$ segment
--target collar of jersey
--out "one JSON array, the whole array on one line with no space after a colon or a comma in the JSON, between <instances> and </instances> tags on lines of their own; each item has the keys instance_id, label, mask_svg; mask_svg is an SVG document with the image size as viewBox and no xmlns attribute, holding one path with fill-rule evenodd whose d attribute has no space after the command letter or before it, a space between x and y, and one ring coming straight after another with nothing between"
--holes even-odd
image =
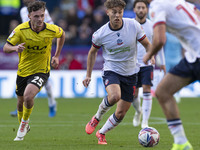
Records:
<instances>
[{"instance_id":1,"label":"collar of jersey","mask_svg":"<svg viewBox=\"0 0 200 150\"><path fill-rule=\"evenodd\" d=\"M109 26L110 30L115 31L117 31L123 28L124 22L122 18L122 26L118 29L112 29L109 21Z\"/></svg>"},{"instance_id":2,"label":"collar of jersey","mask_svg":"<svg viewBox=\"0 0 200 150\"><path fill-rule=\"evenodd\" d=\"M46 29L46 23L44 23L44 28L40 31L35 33L37 33L37 34L42 31ZM29 25L31 29L31 30L35 32L32 28L31 25L30 21L29 20Z\"/></svg>"}]
</instances>

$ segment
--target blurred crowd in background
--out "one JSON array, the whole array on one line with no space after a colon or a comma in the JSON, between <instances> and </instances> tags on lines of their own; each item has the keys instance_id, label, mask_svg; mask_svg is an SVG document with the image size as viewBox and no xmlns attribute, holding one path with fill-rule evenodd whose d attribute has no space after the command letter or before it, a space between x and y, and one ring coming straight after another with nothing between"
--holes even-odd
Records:
<instances>
[{"instance_id":1,"label":"blurred crowd in background","mask_svg":"<svg viewBox=\"0 0 200 150\"><path fill-rule=\"evenodd\" d=\"M70 45L91 45L91 34L108 21L108 18L105 13L104 2L107 0L42 0L46 2L47 8L55 24L56 24L64 29L66 33L66 40L65 44ZM20 8L24 6L22 0L0 0L0 19L1 21L0 26L0 33L1 39L7 37L17 25L21 23L21 19L19 14ZM124 14L125 17L130 17L132 18L136 16L132 10L134 0L125 0L127 4ZM10 1L10 4L7 2ZM10 5L8 8L8 4ZM7 5L4 4L7 3Z\"/></svg>"},{"instance_id":2,"label":"blurred crowd in background","mask_svg":"<svg viewBox=\"0 0 200 150\"><path fill-rule=\"evenodd\" d=\"M91 40L93 32L95 31L107 22L108 18L105 12L104 3L107 0L42 0L46 2L46 6L54 23L55 24L63 28L66 33L65 45L62 51L60 65L58 69L86 69L87 53L91 44ZM1 49L5 43L7 38L12 31L18 24L22 23L20 16L20 10L24 5L22 0L0 0L0 69L17 69L18 59L17 54L8 55L3 53ZM124 17L134 18L135 14L133 11L133 6L134 0L125 0L126 4L127 4L124 13ZM103 64L103 59L101 55L98 55L94 69L101 69ZM200 8L200 4L199 0L187 0L190 1L195 1L196 8ZM69 54L73 59L70 61L66 59Z\"/></svg>"}]
</instances>

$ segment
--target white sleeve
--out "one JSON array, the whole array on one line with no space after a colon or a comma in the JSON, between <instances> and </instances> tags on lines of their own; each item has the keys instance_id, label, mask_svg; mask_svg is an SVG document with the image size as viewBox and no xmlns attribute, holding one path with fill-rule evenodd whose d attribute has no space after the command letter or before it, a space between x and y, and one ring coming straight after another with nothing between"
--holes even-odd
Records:
<instances>
[{"instance_id":1,"label":"white sleeve","mask_svg":"<svg viewBox=\"0 0 200 150\"><path fill-rule=\"evenodd\" d=\"M155 1L155 3L153 3L149 10L150 14L150 18L153 23L153 27L154 27L158 24L167 22L166 21L167 14L166 10L165 5L164 5L160 2L159 1Z\"/></svg>"},{"instance_id":2,"label":"white sleeve","mask_svg":"<svg viewBox=\"0 0 200 150\"><path fill-rule=\"evenodd\" d=\"M92 43L94 47L99 48L101 47L102 43L101 44L101 39L99 35L100 35L100 30L97 30L97 31L93 33L92 38Z\"/></svg>"},{"instance_id":3,"label":"white sleeve","mask_svg":"<svg viewBox=\"0 0 200 150\"><path fill-rule=\"evenodd\" d=\"M146 35L143 28L140 24L140 22L139 24L136 20L135 23L135 24L137 32L137 39L138 41L142 41L146 36Z\"/></svg>"},{"instance_id":4,"label":"white sleeve","mask_svg":"<svg viewBox=\"0 0 200 150\"><path fill-rule=\"evenodd\" d=\"M44 22L51 24L55 24L54 23L47 9L45 9L45 17Z\"/></svg>"},{"instance_id":5,"label":"white sleeve","mask_svg":"<svg viewBox=\"0 0 200 150\"><path fill-rule=\"evenodd\" d=\"M163 65L165 65L165 59L164 50L162 46L161 50L159 50L156 56L156 63L158 66Z\"/></svg>"}]
</instances>

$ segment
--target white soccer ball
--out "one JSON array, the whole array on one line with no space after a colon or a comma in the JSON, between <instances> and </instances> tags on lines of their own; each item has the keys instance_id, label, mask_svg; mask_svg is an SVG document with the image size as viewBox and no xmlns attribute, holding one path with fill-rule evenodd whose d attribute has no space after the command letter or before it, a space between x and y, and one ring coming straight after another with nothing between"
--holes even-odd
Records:
<instances>
[{"instance_id":1,"label":"white soccer ball","mask_svg":"<svg viewBox=\"0 0 200 150\"><path fill-rule=\"evenodd\" d=\"M155 128L151 127L148 127L144 128L139 132L138 137L139 142L142 146L147 147L152 147L158 144L160 139L160 135L159 133Z\"/></svg>"}]
</instances>

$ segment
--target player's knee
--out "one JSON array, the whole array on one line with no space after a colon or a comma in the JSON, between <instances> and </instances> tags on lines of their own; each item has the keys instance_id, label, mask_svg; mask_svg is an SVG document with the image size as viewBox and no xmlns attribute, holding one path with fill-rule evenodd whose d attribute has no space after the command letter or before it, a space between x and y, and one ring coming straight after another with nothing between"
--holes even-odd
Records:
<instances>
[{"instance_id":1,"label":"player's knee","mask_svg":"<svg viewBox=\"0 0 200 150\"><path fill-rule=\"evenodd\" d=\"M121 96L118 94L114 94L110 96L109 97L109 102L118 102L120 100Z\"/></svg>"}]
</instances>

